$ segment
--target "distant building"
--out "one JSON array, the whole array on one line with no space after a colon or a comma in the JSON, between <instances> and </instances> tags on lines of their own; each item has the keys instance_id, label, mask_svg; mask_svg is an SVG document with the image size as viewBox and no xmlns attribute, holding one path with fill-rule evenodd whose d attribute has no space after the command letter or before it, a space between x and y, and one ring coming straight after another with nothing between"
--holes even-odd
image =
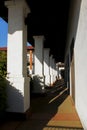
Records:
<instances>
[{"instance_id":1,"label":"distant building","mask_svg":"<svg viewBox=\"0 0 87 130\"><path fill-rule=\"evenodd\" d=\"M28 72L27 70L28 74L29 75L34 74L34 47L32 46L28 46L27 49L27 68Z\"/></svg>"},{"instance_id":2,"label":"distant building","mask_svg":"<svg viewBox=\"0 0 87 130\"><path fill-rule=\"evenodd\" d=\"M34 73L34 47L32 46L27 46L27 74L30 75ZM0 51L5 51L7 54L7 47L0 47Z\"/></svg>"},{"instance_id":3,"label":"distant building","mask_svg":"<svg viewBox=\"0 0 87 130\"><path fill-rule=\"evenodd\" d=\"M56 66L58 70L58 79L60 79L64 78L64 75L65 67L64 63L60 62L59 61L56 65Z\"/></svg>"}]
</instances>

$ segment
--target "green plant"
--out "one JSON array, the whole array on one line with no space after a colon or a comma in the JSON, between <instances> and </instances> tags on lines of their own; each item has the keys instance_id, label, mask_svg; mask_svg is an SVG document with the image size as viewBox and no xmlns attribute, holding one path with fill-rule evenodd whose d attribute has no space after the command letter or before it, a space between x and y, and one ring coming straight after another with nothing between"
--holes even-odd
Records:
<instances>
[{"instance_id":1,"label":"green plant","mask_svg":"<svg viewBox=\"0 0 87 130\"><path fill-rule=\"evenodd\" d=\"M6 110L7 106L7 101L6 103L7 98L6 89L6 81L3 77L1 80L0 78L0 112L4 112Z\"/></svg>"},{"instance_id":2,"label":"green plant","mask_svg":"<svg viewBox=\"0 0 87 130\"><path fill-rule=\"evenodd\" d=\"M2 51L0 51L0 113L6 110L7 106L7 102L5 101L7 101L6 88L6 80L5 76L6 78L7 68L7 56L6 52Z\"/></svg>"},{"instance_id":3,"label":"green plant","mask_svg":"<svg viewBox=\"0 0 87 130\"><path fill-rule=\"evenodd\" d=\"M4 51L0 51L0 79L5 78L7 73L7 52Z\"/></svg>"}]
</instances>

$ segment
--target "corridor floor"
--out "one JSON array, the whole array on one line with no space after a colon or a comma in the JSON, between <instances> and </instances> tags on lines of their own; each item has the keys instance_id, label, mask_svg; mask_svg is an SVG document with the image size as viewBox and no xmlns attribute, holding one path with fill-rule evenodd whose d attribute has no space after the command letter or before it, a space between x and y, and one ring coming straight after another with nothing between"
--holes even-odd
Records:
<instances>
[{"instance_id":1,"label":"corridor floor","mask_svg":"<svg viewBox=\"0 0 87 130\"><path fill-rule=\"evenodd\" d=\"M61 93L57 93L59 92L51 93L44 95L32 96L31 99L31 109L32 113L30 117L26 120L22 121L18 120L8 121L4 123L0 126L0 130L83 130L80 120L77 113L72 99L71 96L67 95L67 94L64 90L64 93L59 94Z\"/></svg>"}]
</instances>

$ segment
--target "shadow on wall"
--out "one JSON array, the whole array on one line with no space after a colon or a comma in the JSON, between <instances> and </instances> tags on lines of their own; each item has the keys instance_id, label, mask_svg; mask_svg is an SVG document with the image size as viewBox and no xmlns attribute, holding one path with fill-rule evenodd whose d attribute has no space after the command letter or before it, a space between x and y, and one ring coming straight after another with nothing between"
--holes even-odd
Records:
<instances>
[{"instance_id":1,"label":"shadow on wall","mask_svg":"<svg viewBox=\"0 0 87 130\"><path fill-rule=\"evenodd\" d=\"M6 113L8 112L14 112L22 110L21 111L23 110L23 107L21 107L21 103L23 105L24 102L23 101L24 98L20 91L13 86L12 85L8 80L4 78L2 81L0 80L0 91L2 89L2 94L1 91L0 92L0 104L1 102L0 106L2 109L0 115L0 120L2 121L4 119L8 119L8 115L9 117L10 115Z\"/></svg>"},{"instance_id":2,"label":"shadow on wall","mask_svg":"<svg viewBox=\"0 0 87 130\"><path fill-rule=\"evenodd\" d=\"M7 92L8 98L7 96L8 107L7 111L9 111L9 109L10 109L14 111L19 111L24 109L22 108L21 107L21 102L23 105L23 96L19 89L16 89L12 83L8 81L7 82Z\"/></svg>"}]
</instances>

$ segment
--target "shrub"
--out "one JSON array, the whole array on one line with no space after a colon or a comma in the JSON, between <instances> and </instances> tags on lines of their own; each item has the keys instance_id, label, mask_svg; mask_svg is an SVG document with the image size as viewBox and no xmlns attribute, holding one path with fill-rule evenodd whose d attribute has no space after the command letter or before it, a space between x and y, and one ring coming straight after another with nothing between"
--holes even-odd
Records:
<instances>
[{"instance_id":1,"label":"shrub","mask_svg":"<svg viewBox=\"0 0 87 130\"><path fill-rule=\"evenodd\" d=\"M7 106L7 101L6 103L7 98L6 89L6 81L3 77L1 80L0 78L0 112L4 112L6 110Z\"/></svg>"},{"instance_id":2,"label":"shrub","mask_svg":"<svg viewBox=\"0 0 87 130\"><path fill-rule=\"evenodd\" d=\"M0 51L0 113L6 110L7 106L6 99L7 101L6 88L6 81L5 76L6 78L7 64L7 59L6 52Z\"/></svg>"}]
</instances>

